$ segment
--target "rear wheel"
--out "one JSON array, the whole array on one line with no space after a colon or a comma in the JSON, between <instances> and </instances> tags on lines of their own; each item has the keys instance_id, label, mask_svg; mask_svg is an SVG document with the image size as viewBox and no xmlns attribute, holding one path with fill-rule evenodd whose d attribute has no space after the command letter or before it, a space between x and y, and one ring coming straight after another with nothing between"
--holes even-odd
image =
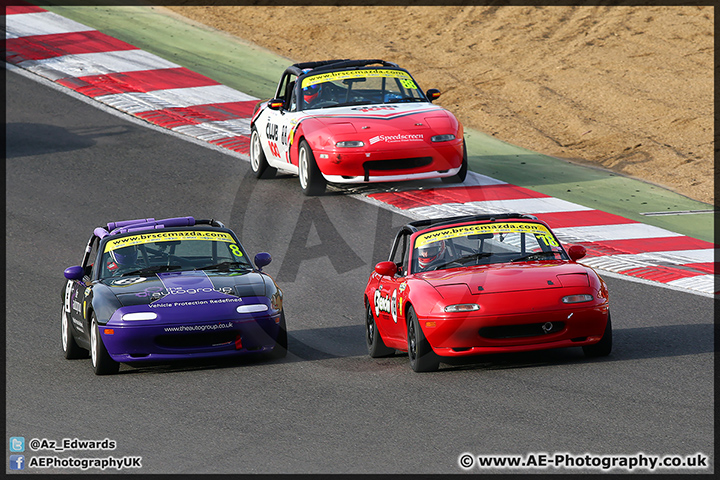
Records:
<instances>
[{"instance_id":1,"label":"rear wheel","mask_svg":"<svg viewBox=\"0 0 720 480\"><path fill-rule=\"evenodd\" d=\"M63 307L61 311L61 338L64 355L66 359L72 359L87 358L89 353L88 351L78 346L71 331L70 321L68 320L68 316Z\"/></svg>"},{"instance_id":2,"label":"rear wheel","mask_svg":"<svg viewBox=\"0 0 720 480\"><path fill-rule=\"evenodd\" d=\"M591 345L583 346L582 348L586 357L598 357L607 356L611 353L612 347L612 326L610 314L608 312L608 317L606 327L603 336L599 342Z\"/></svg>"},{"instance_id":3,"label":"rear wheel","mask_svg":"<svg viewBox=\"0 0 720 480\"><path fill-rule=\"evenodd\" d=\"M366 309L366 342L369 355L373 358L386 357L395 353L395 349L387 347L384 343L379 333L372 310L368 302Z\"/></svg>"},{"instance_id":4,"label":"rear wheel","mask_svg":"<svg viewBox=\"0 0 720 480\"><path fill-rule=\"evenodd\" d=\"M119 363L113 360L108 353L100 336L98 323L94 313L92 314L91 335L91 358L94 371L96 375L108 375L117 373L119 370Z\"/></svg>"},{"instance_id":5,"label":"rear wheel","mask_svg":"<svg viewBox=\"0 0 720 480\"><path fill-rule=\"evenodd\" d=\"M302 190L305 195L310 196L314 196L323 194L326 188L326 181L321 172L315 160L314 155L307 142L303 139L299 144L298 157L298 173Z\"/></svg>"},{"instance_id":6,"label":"rear wheel","mask_svg":"<svg viewBox=\"0 0 720 480\"><path fill-rule=\"evenodd\" d=\"M250 161L252 170L257 178L271 178L275 175L276 171L275 167L270 167L268 163L264 152L262 148L260 136L256 128L254 126L252 129L250 145Z\"/></svg>"},{"instance_id":7,"label":"rear wheel","mask_svg":"<svg viewBox=\"0 0 720 480\"><path fill-rule=\"evenodd\" d=\"M467 150L465 142L463 140L463 158L462 162L461 167L457 174L449 177L443 177L442 180L445 183L463 183L467 175L468 165Z\"/></svg>"},{"instance_id":8,"label":"rear wheel","mask_svg":"<svg viewBox=\"0 0 720 480\"><path fill-rule=\"evenodd\" d=\"M439 366L439 359L432 349L423 332L419 324L417 316L414 311L413 307L410 307L407 312L407 334L408 352L411 368L416 372L429 372L438 370Z\"/></svg>"}]
</instances>

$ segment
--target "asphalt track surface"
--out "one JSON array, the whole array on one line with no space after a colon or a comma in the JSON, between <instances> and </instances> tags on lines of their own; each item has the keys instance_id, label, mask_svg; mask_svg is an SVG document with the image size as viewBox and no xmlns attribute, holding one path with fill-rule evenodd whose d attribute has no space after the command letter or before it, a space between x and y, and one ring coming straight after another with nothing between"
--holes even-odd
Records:
<instances>
[{"instance_id":1,"label":"asphalt track surface","mask_svg":"<svg viewBox=\"0 0 720 480\"><path fill-rule=\"evenodd\" d=\"M378 360L366 356L361 293L373 264L385 256L402 217L341 194L312 198L302 196L295 177L256 182L246 161L107 113L13 71L6 71L6 387L6 436L45 439L110 439L118 442L115 451L28 452L26 458L41 455L82 458L142 456L142 469L131 473L463 473L457 462L461 453L513 455L566 452L575 455L709 455L711 467L694 473L714 472L713 299L609 277L615 346L610 358L587 361L579 348L477 358L474 363L443 365L437 374L413 374L405 354ZM266 269L284 289L289 331L289 355L277 362L251 360L134 368L123 365L118 376L96 377L88 360L65 361L60 346L59 315L64 268L78 263L93 227L108 221L151 216L162 218L183 215L221 219L238 233L249 252L270 251L274 260ZM55 467L37 473L78 473ZM553 470L502 470L506 472L557 472Z\"/></svg>"}]
</instances>

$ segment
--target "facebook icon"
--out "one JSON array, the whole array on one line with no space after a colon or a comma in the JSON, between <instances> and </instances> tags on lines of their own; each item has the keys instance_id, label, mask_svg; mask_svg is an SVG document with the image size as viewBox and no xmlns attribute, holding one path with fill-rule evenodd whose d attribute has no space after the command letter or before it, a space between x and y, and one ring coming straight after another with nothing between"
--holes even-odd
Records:
<instances>
[{"instance_id":1,"label":"facebook icon","mask_svg":"<svg viewBox=\"0 0 720 480\"><path fill-rule=\"evenodd\" d=\"M9 464L11 470L23 470L24 468L24 455L11 455L10 458L10 466Z\"/></svg>"}]
</instances>

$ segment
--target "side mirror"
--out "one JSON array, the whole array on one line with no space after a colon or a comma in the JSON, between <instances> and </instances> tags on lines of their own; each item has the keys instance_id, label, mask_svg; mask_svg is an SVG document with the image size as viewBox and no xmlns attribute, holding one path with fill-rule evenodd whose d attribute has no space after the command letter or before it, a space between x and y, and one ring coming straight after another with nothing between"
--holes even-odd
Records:
<instances>
[{"instance_id":1,"label":"side mirror","mask_svg":"<svg viewBox=\"0 0 720 480\"><path fill-rule=\"evenodd\" d=\"M84 276L84 271L83 267L79 266L73 266L65 269L64 274L65 278L71 280L81 280Z\"/></svg>"},{"instance_id":2,"label":"side mirror","mask_svg":"<svg viewBox=\"0 0 720 480\"><path fill-rule=\"evenodd\" d=\"M284 100L280 98L275 98L268 101L268 107L272 110L279 110L283 108L284 102Z\"/></svg>"},{"instance_id":3,"label":"side mirror","mask_svg":"<svg viewBox=\"0 0 720 480\"><path fill-rule=\"evenodd\" d=\"M573 245L568 248L568 254L573 261L576 261L582 258L586 255L586 248L581 245Z\"/></svg>"},{"instance_id":4,"label":"side mirror","mask_svg":"<svg viewBox=\"0 0 720 480\"><path fill-rule=\"evenodd\" d=\"M439 89L432 88L434 89L428 89L426 93L426 95L430 101L431 103L435 100L440 97L441 93Z\"/></svg>"},{"instance_id":5,"label":"side mirror","mask_svg":"<svg viewBox=\"0 0 720 480\"><path fill-rule=\"evenodd\" d=\"M264 253L259 253L254 257L255 264L258 269L258 270L262 271L262 268L266 266L271 263L271 255L268 253L262 252Z\"/></svg>"},{"instance_id":6,"label":"side mirror","mask_svg":"<svg viewBox=\"0 0 720 480\"><path fill-rule=\"evenodd\" d=\"M397 271L397 266L394 262L388 261L378 263L375 267L375 272L382 276L394 276Z\"/></svg>"}]
</instances>

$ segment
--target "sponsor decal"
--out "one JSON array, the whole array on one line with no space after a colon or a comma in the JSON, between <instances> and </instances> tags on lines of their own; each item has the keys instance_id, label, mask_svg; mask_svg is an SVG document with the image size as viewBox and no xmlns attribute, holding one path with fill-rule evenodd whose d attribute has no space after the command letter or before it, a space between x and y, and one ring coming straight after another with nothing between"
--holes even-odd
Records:
<instances>
[{"instance_id":1,"label":"sponsor decal","mask_svg":"<svg viewBox=\"0 0 720 480\"><path fill-rule=\"evenodd\" d=\"M147 280L145 277L123 277L125 278L120 278L113 281L111 285L120 286L127 286L143 282Z\"/></svg>"},{"instance_id":2,"label":"sponsor decal","mask_svg":"<svg viewBox=\"0 0 720 480\"><path fill-rule=\"evenodd\" d=\"M275 157L280 158L281 156L277 143L270 141L269 143L268 141L268 146L272 155Z\"/></svg>"},{"instance_id":3,"label":"sponsor decal","mask_svg":"<svg viewBox=\"0 0 720 480\"><path fill-rule=\"evenodd\" d=\"M84 328L82 322L74 317L73 316L72 321L73 323L79 331L84 332Z\"/></svg>"},{"instance_id":4,"label":"sponsor decal","mask_svg":"<svg viewBox=\"0 0 720 480\"><path fill-rule=\"evenodd\" d=\"M235 241L230 234L224 232L202 231L167 231L155 233L145 233L136 235L132 235L108 241L103 252L109 252L123 247L149 243L154 243L166 241L187 240L221 241L235 244Z\"/></svg>"},{"instance_id":5,"label":"sponsor decal","mask_svg":"<svg viewBox=\"0 0 720 480\"><path fill-rule=\"evenodd\" d=\"M226 298L205 300L191 301L176 302L158 303L150 303L148 306L151 308L182 307L200 306L221 304L230 303L237 303L242 302L242 299L237 297L233 297L231 298Z\"/></svg>"},{"instance_id":6,"label":"sponsor decal","mask_svg":"<svg viewBox=\"0 0 720 480\"><path fill-rule=\"evenodd\" d=\"M380 290L376 290L374 296L375 310L375 314L377 318L381 312L389 313L392 317L394 323L397 323L397 290L393 290L392 296L383 296Z\"/></svg>"},{"instance_id":7,"label":"sponsor decal","mask_svg":"<svg viewBox=\"0 0 720 480\"><path fill-rule=\"evenodd\" d=\"M78 313L78 314L82 312L82 304L78 301L74 299L72 302L72 310Z\"/></svg>"},{"instance_id":8,"label":"sponsor decal","mask_svg":"<svg viewBox=\"0 0 720 480\"><path fill-rule=\"evenodd\" d=\"M406 88L417 88L408 73L402 71L385 69L362 69L364 70L330 72L311 76L304 78L301 85L303 89L308 86L324 82L335 81L352 78L365 78L376 77L399 78Z\"/></svg>"},{"instance_id":9,"label":"sponsor decal","mask_svg":"<svg viewBox=\"0 0 720 480\"><path fill-rule=\"evenodd\" d=\"M407 283L405 282L403 282L399 285L398 290L402 293L406 289L407 285Z\"/></svg>"},{"instance_id":10,"label":"sponsor decal","mask_svg":"<svg viewBox=\"0 0 720 480\"><path fill-rule=\"evenodd\" d=\"M371 106L355 107L350 110L364 112L362 113L370 112L387 110L391 111L395 111L398 107L397 105L384 105L380 106Z\"/></svg>"},{"instance_id":11,"label":"sponsor decal","mask_svg":"<svg viewBox=\"0 0 720 480\"><path fill-rule=\"evenodd\" d=\"M518 222L495 222L485 224L469 225L444 229L431 232L418 236L415 241L415 248L421 247L427 244L442 240L483 233L527 233L540 235L548 245L557 244L549 230L544 226L539 224Z\"/></svg>"},{"instance_id":12,"label":"sponsor decal","mask_svg":"<svg viewBox=\"0 0 720 480\"><path fill-rule=\"evenodd\" d=\"M156 299L161 297L163 294L163 287L159 286L150 286L141 291L135 293L135 296L142 298L147 297L151 297Z\"/></svg>"},{"instance_id":13,"label":"sponsor decal","mask_svg":"<svg viewBox=\"0 0 720 480\"><path fill-rule=\"evenodd\" d=\"M218 288L206 287L194 288L172 287L167 287L167 295L192 295L202 293L208 293L217 292L227 294L233 294L233 288L228 286Z\"/></svg>"},{"instance_id":14,"label":"sponsor decal","mask_svg":"<svg viewBox=\"0 0 720 480\"><path fill-rule=\"evenodd\" d=\"M369 143L372 145L379 142L394 143L405 142L424 141L424 134L398 134L396 135L380 135L373 137L369 139Z\"/></svg>"},{"instance_id":15,"label":"sponsor decal","mask_svg":"<svg viewBox=\"0 0 720 480\"><path fill-rule=\"evenodd\" d=\"M278 125L270 123L268 123L265 130L266 136L268 140L278 141L279 139L278 131L279 131Z\"/></svg>"},{"instance_id":16,"label":"sponsor decal","mask_svg":"<svg viewBox=\"0 0 720 480\"><path fill-rule=\"evenodd\" d=\"M173 327L168 327L164 328L164 332L197 332L217 330L225 329L229 329L233 328L233 322L228 322L226 323L211 324L199 325L181 325Z\"/></svg>"}]
</instances>

